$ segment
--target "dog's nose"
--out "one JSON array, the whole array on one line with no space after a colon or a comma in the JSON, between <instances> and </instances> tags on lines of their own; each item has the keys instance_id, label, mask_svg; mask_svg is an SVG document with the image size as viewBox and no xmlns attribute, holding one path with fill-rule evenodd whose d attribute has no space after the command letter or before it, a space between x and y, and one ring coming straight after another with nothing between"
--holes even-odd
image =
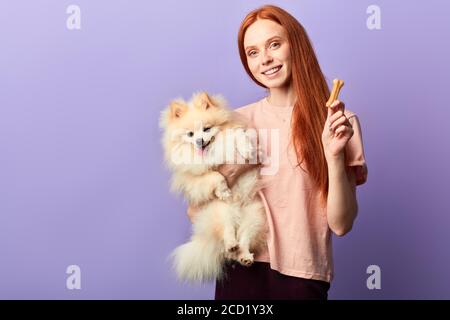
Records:
<instances>
[{"instance_id":1,"label":"dog's nose","mask_svg":"<svg viewBox=\"0 0 450 320\"><path fill-rule=\"evenodd\" d=\"M204 142L203 138L198 138L197 140L196 138L196 143L198 147L202 147Z\"/></svg>"}]
</instances>

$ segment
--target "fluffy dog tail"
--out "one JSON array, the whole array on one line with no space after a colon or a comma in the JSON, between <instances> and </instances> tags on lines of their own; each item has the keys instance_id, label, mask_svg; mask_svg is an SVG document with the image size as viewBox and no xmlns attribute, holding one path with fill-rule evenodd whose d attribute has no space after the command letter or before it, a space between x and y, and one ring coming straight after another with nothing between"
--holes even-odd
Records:
<instances>
[{"instance_id":1,"label":"fluffy dog tail","mask_svg":"<svg viewBox=\"0 0 450 320\"><path fill-rule=\"evenodd\" d=\"M211 239L203 239L200 237L193 237L191 241L184 244L176 248L171 255L174 264L174 268L180 280L191 282L200 282L213 281L217 279L221 279L223 274L223 261L224 263L223 246L219 242Z\"/></svg>"}]
</instances>

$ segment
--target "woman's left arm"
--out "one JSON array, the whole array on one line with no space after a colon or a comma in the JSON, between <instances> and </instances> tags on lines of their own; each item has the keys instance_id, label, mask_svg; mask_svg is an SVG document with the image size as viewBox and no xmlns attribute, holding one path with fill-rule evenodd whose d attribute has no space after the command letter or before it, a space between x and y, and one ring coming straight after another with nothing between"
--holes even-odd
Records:
<instances>
[{"instance_id":1,"label":"woman's left arm","mask_svg":"<svg viewBox=\"0 0 450 320\"><path fill-rule=\"evenodd\" d=\"M328 167L329 185L327 203L327 218L330 229L338 236L343 236L351 230L355 219L357 215L358 208L356 196L356 177L353 168L346 166L344 154L345 147L352 136L354 132L349 120L344 114L345 106L341 101L335 101L328 109L328 114L322 136L322 141L327 162Z\"/></svg>"},{"instance_id":2,"label":"woman's left arm","mask_svg":"<svg viewBox=\"0 0 450 320\"><path fill-rule=\"evenodd\" d=\"M352 229L353 223L357 215L358 208L356 196L356 178L352 166L347 171L346 169L344 158L340 156L334 159L327 159L328 164L329 188L327 202L327 217L330 228L337 236L342 236L349 232Z\"/></svg>"}]
</instances>

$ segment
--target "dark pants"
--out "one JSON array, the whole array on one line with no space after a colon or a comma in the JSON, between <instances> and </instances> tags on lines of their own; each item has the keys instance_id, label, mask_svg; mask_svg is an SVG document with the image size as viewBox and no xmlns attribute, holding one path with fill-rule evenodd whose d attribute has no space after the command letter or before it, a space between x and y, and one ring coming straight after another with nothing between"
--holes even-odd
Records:
<instances>
[{"instance_id":1,"label":"dark pants","mask_svg":"<svg viewBox=\"0 0 450 320\"><path fill-rule=\"evenodd\" d=\"M288 276L271 269L269 263L261 262L256 262L250 267L245 267L236 262L227 263L225 270L226 278L216 282L215 297L216 300L230 300L234 299L241 300L322 300L327 300L330 284L324 281Z\"/></svg>"}]
</instances>

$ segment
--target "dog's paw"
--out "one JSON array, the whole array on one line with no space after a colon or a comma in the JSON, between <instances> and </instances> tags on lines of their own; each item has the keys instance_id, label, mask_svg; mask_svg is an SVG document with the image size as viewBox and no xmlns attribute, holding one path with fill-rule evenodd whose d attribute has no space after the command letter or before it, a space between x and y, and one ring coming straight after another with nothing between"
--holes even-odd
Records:
<instances>
[{"instance_id":1,"label":"dog's paw","mask_svg":"<svg viewBox=\"0 0 450 320\"><path fill-rule=\"evenodd\" d=\"M243 158L247 160L251 160L256 159L257 155L257 150L253 145L249 139L248 139L241 148L240 152Z\"/></svg>"},{"instance_id":2,"label":"dog's paw","mask_svg":"<svg viewBox=\"0 0 450 320\"><path fill-rule=\"evenodd\" d=\"M242 199L242 197L239 193L235 192L233 195L232 199L234 203L240 203Z\"/></svg>"},{"instance_id":3,"label":"dog's paw","mask_svg":"<svg viewBox=\"0 0 450 320\"><path fill-rule=\"evenodd\" d=\"M216 194L217 198L224 201L230 199L232 195L231 190L229 189L223 190L219 189L216 189L215 196Z\"/></svg>"},{"instance_id":4,"label":"dog's paw","mask_svg":"<svg viewBox=\"0 0 450 320\"><path fill-rule=\"evenodd\" d=\"M247 160L255 160L257 159L258 151L254 143L251 138L244 133L244 134L238 137L236 142L236 146L238 151L243 158Z\"/></svg>"},{"instance_id":5,"label":"dog's paw","mask_svg":"<svg viewBox=\"0 0 450 320\"><path fill-rule=\"evenodd\" d=\"M228 187L225 181L222 183L221 183L219 187L215 189L215 194L217 197L219 199L224 201L229 199L232 197L232 193L230 189Z\"/></svg>"},{"instance_id":6,"label":"dog's paw","mask_svg":"<svg viewBox=\"0 0 450 320\"><path fill-rule=\"evenodd\" d=\"M248 267L252 265L254 261L254 257L253 253L247 252L248 253L243 253L238 256L238 260L241 265Z\"/></svg>"}]
</instances>

